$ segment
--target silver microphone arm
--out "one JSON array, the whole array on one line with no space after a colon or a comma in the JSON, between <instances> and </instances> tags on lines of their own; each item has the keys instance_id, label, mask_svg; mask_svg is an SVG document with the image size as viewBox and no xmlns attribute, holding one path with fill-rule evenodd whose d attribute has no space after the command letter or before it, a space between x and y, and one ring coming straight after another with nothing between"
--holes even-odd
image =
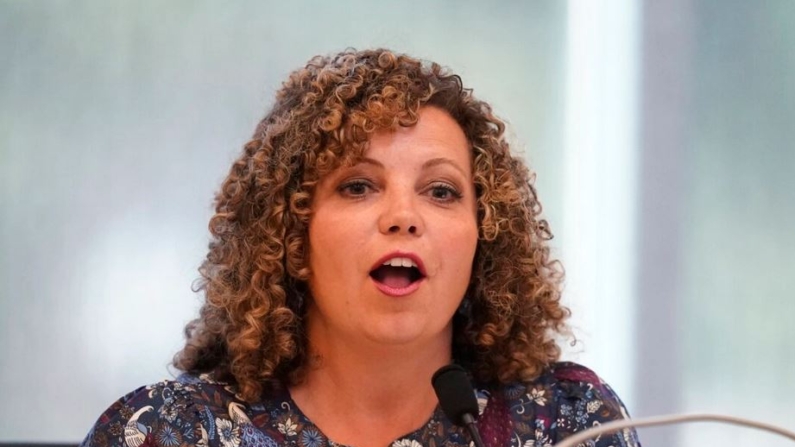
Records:
<instances>
[{"instance_id":1,"label":"silver microphone arm","mask_svg":"<svg viewBox=\"0 0 795 447\"><path fill-rule=\"evenodd\" d=\"M576 433L554 445L557 447L574 447L582 442L603 434L610 434L626 428L637 427L644 427L666 425L685 422L717 422L726 423L758 429L775 433L795 441L795 432L774 425L732 416L713 414L693 414L685 415L677 414L635 419L626 419L613 421Z\"/></svg>"}]
</instances>

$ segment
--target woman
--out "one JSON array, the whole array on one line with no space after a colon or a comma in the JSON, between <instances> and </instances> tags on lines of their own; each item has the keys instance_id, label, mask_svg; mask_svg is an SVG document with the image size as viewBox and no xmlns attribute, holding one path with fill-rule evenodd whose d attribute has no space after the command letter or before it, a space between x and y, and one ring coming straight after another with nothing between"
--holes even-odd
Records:
<instances>
[{"instance_id":1,"label":"woman","mask_svg":"<svg viewBox=\"0 0 795 447\"><path fill-rule=\"evenodd\" d=\"M503 136L504 124L455 77L438 66L384 50L349 51L330 57L317 57L290 76L221 187L210 226L213 239L201 271L206 299L199 318L186 327L187 344L174 360L183 376L132 392L107 409L83 443L86 447L124 446L300 446L351 445L356 447L470 445L470 436L443 416L430 380L436 370L452 361L468 369L475 383L480 411L478 426L487 446L544 446L598 423L627 416L618 398L592 371L572 363L556 363L560 350L553 338L565 330L566 309L559 304L562 272L545 243L551 237L527 169L519 158L513 157ZM632 430L598 440L598 446L638 446Z\"/></svg>"}]
</instances>

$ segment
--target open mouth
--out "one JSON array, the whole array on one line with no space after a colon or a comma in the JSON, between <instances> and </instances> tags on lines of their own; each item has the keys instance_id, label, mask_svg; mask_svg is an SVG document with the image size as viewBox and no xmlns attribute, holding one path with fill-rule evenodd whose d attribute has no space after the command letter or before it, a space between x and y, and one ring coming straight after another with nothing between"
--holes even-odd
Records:
<instances>
[{"instance_id":1,"label":"open mouth","mask_svg":"<svg viewBox=\"0 0 795 447\"><path fill-rule=\"evenodd\" d=\"M416 264L410 258L393 258L388 260L374 270L370 272L370 276L377 282L393 289L403 289L424 278L424 276Z\"/></svg>"}]
</instances>

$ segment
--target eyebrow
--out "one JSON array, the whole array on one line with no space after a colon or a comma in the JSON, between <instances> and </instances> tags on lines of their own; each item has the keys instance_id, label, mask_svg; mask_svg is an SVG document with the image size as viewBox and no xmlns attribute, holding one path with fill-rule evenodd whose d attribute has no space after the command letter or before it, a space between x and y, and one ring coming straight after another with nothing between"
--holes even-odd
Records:
<instances>
[{"instance_id":1,"label":"eyebrow","mask_svg":"<svg viewBox=\"0 0 795 447\"><path fill-rule=\"evenodd\" d=\"M357 160L356 159L356 164L364 163L373 165L380 168L384 169L385 167L382 163L374 159L365 157L363 157Z\"/></svg>"},{"instance_id":2,"label":"eyebrow","mask_svg":"<svg viewBox=\"0 0 795 447\"><path fill-rule=\"evenodd\" d=\"M435 166L442 165L448 165L452 167L458 171L467 178L468 174L452 160L447 158L441 157L437 157L439 158L434 158L427 161L422 165L422 169L427 169ZM384 169L384 165L379 161L371 158L363 157L357 161L360 163L364 163L368 164Z\"/></svg>"},{"instance_id":3,"label":"eyebrow","mask_svg":"<svg viewBox=\"0 0 795 447\"><path fill-rule=\"evenodd\" d=\"M425 169L436 166L445 164L452 167L461 173L465 177L469 176L466 172L453 161L447 158L440 157L438 158L434 158L427 161L422 165L422 168Z\"/></svg>"}]
</instances>

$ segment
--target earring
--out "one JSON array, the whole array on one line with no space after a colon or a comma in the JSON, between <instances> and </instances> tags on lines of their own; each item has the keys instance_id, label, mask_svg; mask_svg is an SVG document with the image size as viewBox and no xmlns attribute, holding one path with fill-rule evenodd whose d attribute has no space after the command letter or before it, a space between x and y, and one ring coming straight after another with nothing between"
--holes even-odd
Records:
<instances>
[{"instance_id":1,"label":"earring","mask_svg":"<svg viewBox=\"0 0 795 447\"><path fill-rule=\"evenodd\" d=\"M296 292L295 296L293 300L295 309L294 310L298 313L300 314L303 308L304 302L305 301L304 294L300 292L296 291Z\"/></svg>"},{"instance_id":2,"label":"earring","mask_svg":"<svg viewBox=\"0 0 795 447\"><path fill-rule=\"evenodd\" d=\"M295 282L293 286L288 288L288 290L292 289L292 293L288 293L287 304L297 315L302 316L306 299L306 295L307 291L305 286L301 283Z\"/></svg>"},{"instance_id":3,"label":"earring","mask_svg":"<svg viewBox=\"0 0 795 447\"><path fill-rule=\"evenodd\" d=\"M459 315L467 319L470 319L472 315L472 304L470 298L467 296L465 296L459 306L456 312Z\"/></svg>"}]
</instances>

